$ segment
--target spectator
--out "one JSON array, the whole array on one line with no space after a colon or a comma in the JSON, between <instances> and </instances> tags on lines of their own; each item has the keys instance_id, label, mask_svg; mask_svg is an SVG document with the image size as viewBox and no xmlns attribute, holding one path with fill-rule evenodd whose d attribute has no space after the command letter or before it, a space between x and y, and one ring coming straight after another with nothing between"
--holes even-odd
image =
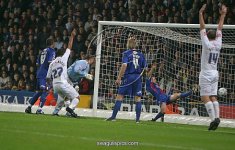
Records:
<instances>
[{"instance_id":1,"label":"spectator","mask_svg":"<svg viewBox=\"0 0 235 150\"><path fill-rule=\"evenodd\" d=\"M7 82L11 81L10 80L10 79L9 75L8 77L6 71L2 71L1 73L0 82L0 89L6 89L7 87Z\"/></svg>"}]
</instances>

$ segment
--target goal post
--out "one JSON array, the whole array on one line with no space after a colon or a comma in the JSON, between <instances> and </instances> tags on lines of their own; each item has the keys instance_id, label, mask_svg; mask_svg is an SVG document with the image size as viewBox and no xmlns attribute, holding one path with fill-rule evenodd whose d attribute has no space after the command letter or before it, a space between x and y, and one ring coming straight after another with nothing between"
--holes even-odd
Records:
<instances>
[{"instance_id":1,"label":"goal post","mask_svg":"<svg viewBox=\"0 0 235 150\"><path fill-rule=\"evenodd\" d=\"M93 116L104 117L110 117L115 101L115 96L118 87L114 85L121 63L122 53L126 48L127 39L130 34L136 37L138 45L138 49L142 50L146 58L148 65L154 60L158 62L157 70L154 75L157 79L159 85L166 93L173 89L177 92L182 92L191 89L194 91L193 95L187 98L179 100L178 102L168 106L165 122L174 122L186 124L197 124L208 125L210 121L204 105L200 99L199 92L198 79L200 68L201 43L198 24L179 24L157 23L124 22L104 21L100 21L98 27L98 34L92 42L96 49L96 69L93 100ZM221 126L228 126L235 127L235 94L234 90L235 86L235 36L235 25L224 25L222 33L223 35L223 44L218 65L218 69L220 76L219 87L225 87L228 91L227 97L219 97L220 107L220 116L222 119ZM141 120L149 120L160 111L160 107L156 105L143 86L142 109ZM120 112L118 113L117 118L128 119L135 119L135 104L132 97L126 96L123 101ZM206 29L216 29L218 25L206 25ZM145 85L145 80L143 77L143 85Z\"/></svg>"}]
</instances>

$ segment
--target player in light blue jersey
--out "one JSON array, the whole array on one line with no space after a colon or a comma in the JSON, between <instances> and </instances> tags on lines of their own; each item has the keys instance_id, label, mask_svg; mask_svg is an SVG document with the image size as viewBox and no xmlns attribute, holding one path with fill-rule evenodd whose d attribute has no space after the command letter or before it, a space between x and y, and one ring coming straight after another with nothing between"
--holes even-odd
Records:
<instances>
[{"instance_id":1,"label":"player in light blue jersey","mask_svg":"<svg viewBox=\"0 0 235 150\"><path fill-rule=\"evenodd\" d=\"M156 100L157 105L158 104L160 104L161 111L152 119L152 121L156 121L157 119L162 118L162 121L164 121L164 116L166 109L166 105L171 103L179 99L180 98L184 98L188 96L192 95L192 91L191 90L187 92L183 93L175 93L171 95L166 94L157 84L156 78L153 76L152 75L153 72L156 68L156 62L153 62L150 70L147 75L146 84L146 90L153 95L155 101Z\"/></svg>"},{"instance_id":2,"label":"player in light blue jersey","mask_svg":"<svg viewBox=\"0 0 235 150\"><path fill-rule=\"evenodd\" d=\"M36 112L36 114L43 114L42 108L44 105L46 99L47 93L46 80L46 76L48 71L49 65L55 57L54 42L54 40L53 39L49 39L48 38L47 43L48 48L46 48L40 52L39 56L38 56L36 65L38 66L36 78L37 78L37 91L29 102L29 105L25 110L26 113L32 113L31 110L31 108L40 96L40 103L38 108Z\"/></svg>"},{"instance_id":3,"label":"player in light blue jersey","mask_svg":"<svg viewBox=\"0 0 235 150\"><path fill-rule=\"evenodd\" d=\"M93 79L93 76L89 74L90 69L90 65L94 63L95 61L95 56L89 55L87 55L85 59L86 60L78 60L73 63L68 69L68 74L69 78L73 83L76 82L80 82L83 77L87 78L91 80Z\"/></svg>"},{"instance_id":4,"label":"player in light blue jersey","mask_svg":"<svg viewBox=\"0 0 235 150\"><path fill-rule=\"evenodd\" d=\"M79 86L77 85L83 78L87 78L89 80L93 80L93 75L89 74L90 69L90 65L92 65L95 61L95 56L91 55L87 55L85 59L86 60L78 60L73 63L68 69L67 73L68 73L69 80L75 85L76 85L75 88L78 92L79 90ZM64 100L62 99L58 99L57 102L57 104L54 111L53 110L53 115L59 116L58 115L59 111L60 111L64 104ZM68 116L70 116L70 114L68 113L65 114Z\"/></svg>"},{"instance_id":5,"label":"player in light blue jersey","mask_svg":"<svg viewBox=\"0 0 235 150\"><path fill-rule=\"evenodd\" d=\"M142 75L146 67L146 61L144 55L140 51L135 49L136 47L136 41L135 37L129 37L128 41L127 42L127 47L128 49L122 53L123 57L122 58L122 64L118 77L115 84L119 85L118 92L117 97L116 95L116 100L112 115L110 118L106 119L108 121L112 121L116 119L116 115L120 109L122 101L125 95L132 96L134 96L134 98L136 102L136 123L139 123L142 105L141 106L142 86Z\"/></svg>"}]
</instances>

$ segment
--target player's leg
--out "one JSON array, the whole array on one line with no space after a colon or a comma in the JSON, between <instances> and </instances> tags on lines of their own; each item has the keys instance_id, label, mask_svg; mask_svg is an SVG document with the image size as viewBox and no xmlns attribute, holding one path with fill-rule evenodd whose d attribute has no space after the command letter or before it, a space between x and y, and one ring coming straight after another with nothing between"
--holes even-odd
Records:
<instances>
[{"instance_id":1,"label":"player's leg","mask_svg":"<svg viewBox=\"0 0 235 150\"><path fill-rule=\"evenodd\" d=\"M209 126L208 130L212 130L212 129L215 125L215 112L213 104L211 100L210 101L211 89L212 89L210 81L209 81L205 78L201 78L199 77L200 92L201 100L203 101L206 108L208 114L211 120L210 126Z\"/></svg>"},{"instance_id":2,"label":"player's leg","mask_svg":"<svg viewBox=\"0 0 235 150\"><path fill-rule=\"evenodd\" d=\"M136 123L139 123L140 119L140 117L142 109L141 97L139 96L135 96L136 106Z\"/></svg>"},{"instance_id":3,"label":"player's leg","mask_svg":"<svg viewBox=\"0 0 235 150\"><path fill-rule=\"evenodd\" d=\"M112 116L106 119L106 121L112 121L116 119L117 114L120 109L122 102L124 96L120 94L117 94L115 104L113 109ZM119 90L120 92L120 89Z\"/></svg>"},{"instance_id":4,"label":"player's leg","mask_svg":"<svg viewBox=\"0 0 235 150\"><path fill-rule=\"evenodd\" d=\"M68 84L67 84L63 86L63 91L65 94L65 95L68 99L67 98L65 104L70 106L68 106L66 107L66 111L70 113L72 117L75 117L76 119L77 115L74 111L77 106L79 102L80 97L78 93L74 88L72 85ZM71 103L69 105L68 103L69 100L71 100Z\"/></svg>"},{"instance_id":5,"label":"player's leg","mask_svg":"<svg viewBox=\"0 0 235 150\"><path fill-rule=\"evenodd\" d=\"M44 106L46 99L46 98L48 94L48 92L46 88L46 79L40 79L39 81L41 92L42 90L42 93L40 97L40 101L39 106L36 112L36 114L44 114L43 110L42 112L42 107Z\"/></svg>"},{"instance_id":6,"label":"player's leg","mask_svg":"<svg viewBox=\"0 0 235 150\"><path fill-rule=\"evenodd\" d=\"M160 106L161 110L153 119L152 117L152 121L155 121L160 118L163 120L162 122L165 120L161 118L164 118L165 113L166 109L166 102L161 102L160 104L161 108Z\"/></svg>"},{"instance_id":7,"label":"player's leg","mask_svg":"<svg viewBox=\"0 0 235 150\"><path fill-rule=\"evenodd\" d=\"M33 96L29 102L29 104L27 108L25 110L26 113L32 113L31 110L32 107L38 99L42 94L42 90L40 88L40 82L38 78L37 80L37 90L38 90Z\"/></svg>"},{"instance_id":8,"label":"player's leg","mask_svg":"<svg viewBox=\"0 0 235 150\"><path fill-rule=\"evenodd\" d=\"M142 81L140 77L137 81L132 84L132 88L133 94L131 94L135 96L136 108L136 123L139 123L140 119L140 117L142 109L141 96L142 98ZM135 79L139 77L139 75L135 75L137 76L133 79Z\"/></svg>"},{"instance_id":9,"label":"player's leg","mask_svg":"<svg viewBox=\"0 0 235 150\"><path fill-rule=\"evenodd\" d=\"M64 104L64 100L58 93L58 96L56 106L52 114L53 115L58 116L59 111L61 110Z\"/></svg>"},{"instance_id":10,"label":"player's leg","mask_svg":"<svg viewBox=\"0 0 235 150\"><path fill-rule=\"evenodd\" d=\"M215 77L215 82L213 82L212 87L212 95L214 95L210 97L210 99L212 102L214 107L215 113L215 125L212 129L212 130L216 130L218 127L220 123L220 114L219 101L218 103L217 98L216 94L217 96L218 82L218 76Z\"/></svg>"}]
</instances>

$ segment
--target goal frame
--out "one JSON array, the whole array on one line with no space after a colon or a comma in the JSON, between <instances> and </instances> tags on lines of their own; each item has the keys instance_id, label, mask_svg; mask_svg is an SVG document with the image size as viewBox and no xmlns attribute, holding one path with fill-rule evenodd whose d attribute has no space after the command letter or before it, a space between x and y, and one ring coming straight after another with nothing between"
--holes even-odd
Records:
<instances>
[{"instance_id":1,"label":"goal frame","mask_svg":"<svg viewBox=\"0 0 235 150\"><path fill-rule=\"evenodd\" d=\"M183 24L155 23L133 22L106 21L99 21L98 26L98 35L102 32L103 28L103 26L109 25L122 26L132 26L139 27L137 26L145 27L143 26L150 27L148 26L155 27L164 27L185 28L198 28L199 30L200 25L198 24ZM94 90L93 101L92 116L95 117L101 117L103 118L111 116L112 111L108 110L105 110L97 109L98 99L98 94L100 67L101 49L101 43L97 42L96 56L95 76L94 83ZM170 115L166 114L165 117L165 122L177 123L184 124L203 125L207 125L211 122L209 117L202 117L183 115ZM135 112L128 112L120 111L117 116L118 119L134 119L135 117ZM221 123L220 126L229 127L235 128L235 120L233 119L221 119ZM143 113L142 111L141 116L141 120L150 120L153 115L152 113ZM215 29L219 26L215 24L206 24L206 28L213 28ZM223 29L235 29L235 25L225 25L224 24ZM102 36L98 36L98 37L97 41L102 41ZM156 106L156 109L160 109L159 106Z\"/></svg>"}]
</instances>

